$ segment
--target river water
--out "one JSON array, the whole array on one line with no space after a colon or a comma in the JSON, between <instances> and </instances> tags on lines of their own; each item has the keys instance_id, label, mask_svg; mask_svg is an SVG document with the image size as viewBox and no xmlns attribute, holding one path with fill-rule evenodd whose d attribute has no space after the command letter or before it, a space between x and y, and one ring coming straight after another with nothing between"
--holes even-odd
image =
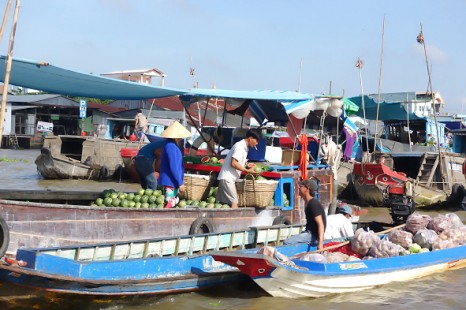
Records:
<instances>
[{"instance_id":1,"label":"river water","mask_svg":"<svg viewBox=\"0 0 466 310\"><path fill-rule=\"evenodd\" d=\"M152 296L117 298L92 298L84 296L66 296L49 293L38 292L32 289L22 288L0 283L0 309L136 309L140 310L153 309L213 309L217 310L232 309L257 310L266 309L311 309L315 310L320 309L420 309L464 309L466 302L466 269L438 274L410 282L396 283L361 292L337 295L315 299L290 300L270 297L252 282L248 282L196 292L163 296ZM113 188L123 191L134 191L139 188L138 184L119 182L102 182L78 180L62 180L58 181L42 180L36 171L34 160L39 154L38 150L0 150L0 189L83 190L99 191L108 188ZM364 221L390 222L390 218L386 209L380 208L369 208L368 214L360 218ZM465 223L466 221L466 211L455 211ZM421 212L433 216L440 212L431 210ZM439 213L452 212L448 210Z\"/></svg>"}]
</instances>

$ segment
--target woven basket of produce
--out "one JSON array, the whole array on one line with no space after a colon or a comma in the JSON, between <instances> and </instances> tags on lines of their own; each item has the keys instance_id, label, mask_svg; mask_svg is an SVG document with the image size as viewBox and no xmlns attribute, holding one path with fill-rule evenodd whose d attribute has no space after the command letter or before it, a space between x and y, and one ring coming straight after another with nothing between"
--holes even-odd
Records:
<instances>
[{"instance_id":1,"label":"woven basket of produce","mask_svg":"<svg viewBox=\"0 0 466 310\"><path fill-rule=\"evenodd\" d=\"M246 175L244 179L237 180L235 184L236 186L238 197L238 202L239 206L248 207L265 207L269 205L274 196L278 181L270 180L255 180L253 175Z\"/></svg>"},{"instance_id":2,"label":"woven basket of produce","mask_svg":"<svg viewBox=\"0 0 466 310\"><path fill-rule=\"evenodd\" d=\"M208 196L211 183L211 175L184 174L184 184L186 187L186 191L182 194L183 198L190 200L205 200Z\"/></svg>"}]
</instances>

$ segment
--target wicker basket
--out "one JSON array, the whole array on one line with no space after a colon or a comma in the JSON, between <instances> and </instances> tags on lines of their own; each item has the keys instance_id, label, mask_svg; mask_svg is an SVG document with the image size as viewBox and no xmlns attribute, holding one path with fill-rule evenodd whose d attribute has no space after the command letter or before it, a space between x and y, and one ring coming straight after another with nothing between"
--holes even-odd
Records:
<instances>
[{"instance_id":1,"label":"wicker basket","mask_svg":"<svg viewBox=\"0 0 466 310\"><path fill-rule=\"evenodd\" d=\"M237 180L235 184L236 186L238 197L238 202L239 206L248 207L265 207L269 205L274 196L278 182L273 180L255 180L252 175L246 175L244 179Z\"/></svg>"},{"instance_id":2,"label":"wicker basket","mask_svg":"<svg viewBox=\"0 0 466 310\"><path fill-rule=\"evenodd\" d=\"M182 196L186 199L191 200L205 200L209 193L211 181L211 177L212 176L208 175L184 174L184 185L186 186L186 190Z\"/></svg>"}]
</instances>

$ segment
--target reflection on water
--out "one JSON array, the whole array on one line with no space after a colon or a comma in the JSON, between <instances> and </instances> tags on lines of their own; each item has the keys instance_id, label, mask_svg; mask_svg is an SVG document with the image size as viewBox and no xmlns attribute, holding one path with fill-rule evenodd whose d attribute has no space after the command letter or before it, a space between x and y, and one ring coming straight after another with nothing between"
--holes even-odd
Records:
<instances>
[{"instance_id":1,"label":"reflection on water","mask_svg":"<svg viewBox=\"0 0 466 310\"><path fill-rule=\"evenodd\" d=\"M40 153L40 150L20 150L0 149L0 189L4 189L51 190L80 190L101 191L108 188L113 188L119 191L136 191L140 186L135 183L121 182L118 180L114 182L110 181L101 182L88 180L44 180L38 173L34 162L36 158ZM8 159L2 162L1 158Z\"/></svg>"},{"instance_id":2,"label":"reflection on water","mask_svg":"<svg viewBox=\"0 0 466 310\"><path fill-rule=\"evenodd\" d=\"M40 292L8 285L0 284L0 309L116 309L156 309L160 310L169 309L214 309L218 310L229 309L254 310L271 309L315 310L324 309L347 309L351 310L376 309L417 309L421 308L436 309L463 309L466 302L465 288L466 284L466 269L438 274L410 282L396 283L375 288L370 290L315 299L290 300L270 297L253 283L236 284L229 287L218 287L200 292L163 296L140 296L116 298L92 298L84 296L72 296ZM0 161L0 189L85 190L99 191L108 188L113 188L123 191L135 191L140 186L134 183L102 182L79 180L42 180L36 171L34 161L40 150L6 150L0 149L0 158L8 158L10 162ZM369 213L361 218L362 221L390 221L388 210L381 208L370 208ZM464 222L466 221L466 211L458 211L457 213ZM435 216L439 211L423 211L419 211Z\"/></svg>"},{"instance_id":3,"label":"reflection on water","mask_svg":"<svg viewBox=\"0 0 466 310\"><path fill-rule=\"evenodd\" d=\"M18 289L4 285L0 286L0 309L137 309L141 310L152 309L164 310L179 309L214 309L218 310L229 309L251 310L274 309L312 310L327 309L347 309L351 310L378 309L420 309L464 309L466 298L464 291L466 280L466 270L451 271L408 282L396 283L379 287L369 290L314 299L304 299L292 300L280 298L274 298L267 295L253 283L245 283L233 285L229 287L219 287L207 290L191 293L163 296L139 296L115 298L92 298L84 296L66 296L49 293L38 293L30 290Z\"/></svg>"}]
</instances>

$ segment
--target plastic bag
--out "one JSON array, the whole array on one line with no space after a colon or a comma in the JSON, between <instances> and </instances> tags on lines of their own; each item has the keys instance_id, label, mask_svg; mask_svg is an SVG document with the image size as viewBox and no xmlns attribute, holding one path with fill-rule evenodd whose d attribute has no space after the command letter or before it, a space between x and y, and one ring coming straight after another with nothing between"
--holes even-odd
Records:
<instances>
[{"instance_id":1,"label":"plastic bag","mask_svg":"<svg viewBox=\"0 0 466 310\"><path fill-rule=\"evenodd\" d=\"M432 246L434 242L438 240L439 236L437 234L434 230L426 229L421 229L413 236L413 241L423 248L427 248L432 251Z\"/></svg>"},{"instance_id":2,"label":"plastic bag","mask_svg":"<svg viewBox=\"0 0 466 310\"><path fill-rule=\"evenodd\" d=\"M460 228L464 226L464 225L458 215L454 213L449 213L444 216L447 216L450 220L453 228Z\"/></svg>"},{"instance_id":3,"label":"plastic bag","mask_svg":"<svg viewBox=\"0 0 466 310\"><path fill-rule=\"evenodd\" d=\"M300 260L313 262L322 263L327 263L327 260L325 256L319 253L304 253L306 254L302 256L301 255Z\"/></svg>"},{"instance_id":4,"label":"plastic bag","mask_svg":"<svg viewBox=\"0 0 466 310\"><path fill-rule=\"evenodd\" d=\"M450 218L444 215L438 215L432 219L427 226L427 228L435 231L435 232L439 234L440 233L444 230L453 227Z\"/></svg>"},{"instance_id":5,"label":"plastic bag","mask_svg":"<svg viewBox=\"0 0 466 310\"><path fill-rule=\"evenodd\" d=\"M411 233L415 234L418 230L426 228L429 223L432 219L431 217L427 215L423 215L415 213L413 213L407 218L405 228L406 230L411 232Z\"/></svg>"},{"instance_id":6,"label":"plastic bag","mask_svg":"<svg viewBox=\"0 0 466 310\"><path fill-rule=\"evenodd\" d=\"M362 228L358 228L360 229L357 229L354 236L351 240L351 247L352 251L363 256L365 256L368 252L372 245L377 243L381 241L380 240L376 234L372 231L366 231Z\"/></svg>"},{"instance_id":7,"label":"plastic bag","mask_svg":"<svg viewBox=\"0 0 466 310\"><path fill-rule=\"evenodd\" d=\"M401 230L395 230L388 233L388 238L392 243L397 244L401 246L406 249L408 249L413 242L413 234L407 231Z\"/></svg>"},{"instance_id":8,"label":"plastic bag","mask_svg":"<svg viewBox=\"0 0 466 310\"><path fill-rule=\"evenodd\" d=\"M462 245L464 242L463 233L462 229L458 228L448 228L450 229L446 229L439 235L439 239L444 240L448 240L450 241L457 246Z\"/></svg>"},{"instance_id":9,"label":"plastic bag","mask_svg":"<svg viewBox=\"0 0 466 310\"><path fill-rule=\"evenodd\" d=\"M343 253L339 252L325 252L324 255L326 259L327 262L330 263L344 262L348 260L349 256Z\"/></svg>"},{"instance_id":10,"label":"plastic bag","mask_svg":"<svg viewBox=\"0 0 466 310\"><path fill-rule=\"evenodd\" d=\"M445 240L439 239L432 244L432 250L438 250L450 248L457 246L457 245L449 240Z\"/></svg>"},{"instance_id":11,"label":"plastic bag","mask_svg":"<svg viewBox=\"0 0 466 310\"><path fill-rule=\"evenodd\" d=\"M373 245L368 252L368 255L376 258L389 257L399 256L401 254L399 253L405 254L406 250L402 247L387 240L382 240L378 243Z\"/></svg>"}]
</instances>

